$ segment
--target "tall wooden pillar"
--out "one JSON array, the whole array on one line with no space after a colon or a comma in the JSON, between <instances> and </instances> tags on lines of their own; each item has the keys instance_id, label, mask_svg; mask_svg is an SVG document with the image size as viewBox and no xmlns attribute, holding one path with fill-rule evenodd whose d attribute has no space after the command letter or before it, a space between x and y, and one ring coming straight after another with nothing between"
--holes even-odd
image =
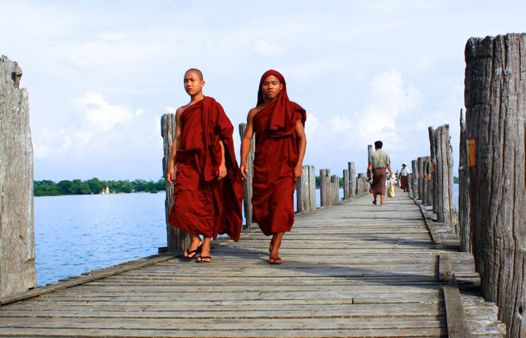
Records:
<instances>
[{"instance_id":1,"label":"tall wooden pillar","mask_svg":"<svg viewBox=\"0 0 526 338\"><path fill-rule=\"evenodd\" d=\"M468 40L465 51L466 66L465 77L466 136L468 142L469 166L470 221L473 238L473 251L476 258L476 266L481 275L484 296L487 300L495 301L500 310L499 315L508 328L508 337L526 337L526 331L526 75L526 34L509 34L483 38L474 38Z\"/></svg>"},{"instance_id":2,"label":"tall wooden pillar","mask_svg":"<svg viewBox=\"0 0 526 338\"><path fill-rule=\"evenodd\" d=\"M190 238L189 234L168 224L168 218L174 202L173 196L174 190L174 185L166 182L165 216L167 235L167 251L175 253L180 253L188 248L190 242ZM171 159L171 156L173 141L175 137L176 123L176 114L166 114L161 117L161 134L163 138L164 156L162 160L163 172L163 177L166 177Z\"/></svg>"},{"instance_id":3,"label":"tall wooden pillar","mask_svg":"<svg viewBox=\"0 0 526 338\"><path fill-rule=\"evenodd\" d=\"M253 212L252 201L253 189L254 165L253 165L255 150L255 133L251 143L250 151L247 157L248 170L246 173L247 178L244 181L244 199L243 204L245 216L245 228L250 228L257 227L257 224L252 222ZM241 141L246 133L247 124L242 122L239 126L239 130Z\"/></svg>"},{"instance_id":4,"label":"tall wooden pillar","mask_svg":"<svg viewBox=\"0 0 526 338\"><path fill-rule=\"evenodd\" d=\"M350 198L354 198L356 195L356 170L354 162L348 162L349 185L349 190Z\"/></svg>"},{"instance_id":5,"label":"tall wooden pillar","mask_svg":"<svg viewBox=\"0 0 526 338\"><path fill-rule=\"evenodd\" d=\"M30 128L30 115L28 95L28 90L19 88L22 71L17 63L10 61L6 56L0 56L0 299L36 287L34 220L33 187L33 151Z\"/></svg>"}]
</instances>

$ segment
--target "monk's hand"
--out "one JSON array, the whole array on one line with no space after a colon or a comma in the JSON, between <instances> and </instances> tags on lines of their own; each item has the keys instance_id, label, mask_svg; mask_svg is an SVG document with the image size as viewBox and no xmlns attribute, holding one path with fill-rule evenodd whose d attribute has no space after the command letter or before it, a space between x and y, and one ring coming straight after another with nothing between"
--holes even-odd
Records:
<instances>
[{"instance_id":1,"label":"monk's hand","mask_svg":"<svg viewBox=\"0 0 526 338\"><path fill-rule=\"evenodd\" d=\"M227 176L227 169L225 165L223 163L221 166L220 164L218 175L218 180L220 180Z\"/></svg>"},{"instance_id":2,"label":"monk's hand","mask_svg":"<svg viewBox=\"0 0 526 338\"><path fill-rule=\"evenodd\" d=\"M303 169L301 165L300 166L296 166L294 169L294 182L295 182L301 177L303 173Z\"/></svg>"},{"instance_id":3,"label":"monk's hand","mask_svg":"<svg viewBox=\"0 0 526 338\"><path fill-rule=\"evenodd\" d=\"M244 179L247 179L246 173L248 172L248 165L246 162L242 164L240 168L241 173Z\"/></svg>"},{"instance_id":4,"label":"monk's hand","mask_svg":"<svg viewBox=\"0 0 526 338\"><path fill-rule=\"evenodd\" d=\"M174 181L174 172L175 172L174 168L170 167L168 171L166 179L169 182L167 183L172 183L173 185Z\"/></svg>"}]
</instances>

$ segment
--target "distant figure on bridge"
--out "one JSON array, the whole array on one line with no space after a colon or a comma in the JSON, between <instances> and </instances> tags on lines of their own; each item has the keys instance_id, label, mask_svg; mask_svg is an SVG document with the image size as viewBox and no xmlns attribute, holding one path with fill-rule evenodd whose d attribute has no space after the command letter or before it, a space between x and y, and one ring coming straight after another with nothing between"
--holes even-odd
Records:
<instances>
[{"instance_id":1,"label":"distant figure on bridge","mask_svg":"<svg viewBox=\"0 0 526 338\"><path fill-rule=\"evenodd\" d=\"M377 205L377 196L380 195L380 206L386 205L384 203L384 199L386 192L386 182L387 174L386 170L388 170L390 175L392 172L390 165L390 160L389 155L385 152L381 150L383 145L382 141L377 141L374 143L375 147L375 151L371 153L369 160L369 164L368 169L372 171L373 181L369 191L374 197L373 204Z\"/></svg>"},{"instance_id":2,"label":"distant figure on bridge","mask_svg":"<svg viewBox=\"0 0 526 338\"><path fill-rule=\"evenodd\" d=\"M408 183L409 171L408 171L406 162L403 162L402 164L402 168L400 172L400 188L403 189L404 192L409 192L409 187Z\"/></svg>"},{"instance_id":3,"label":"distant figure on bridge","mask_svg":"<svg viewBox=\"0 0 526 338\"><path fill-rule=\"evenodd\" d=\"M254 220L266 236L273 236L269 247L270 254L268 263L273 264L281 264L282 260L279 256L279 250L284 233L291 231L294 221L293 197L296 180L302 176L302 164L306 149L306 138L304 130L304 126L306 119L306 111L299 105L289 100L284 77L278 71L270 70L263 74L259 85L257 106L249 111L247 119L247 129L242 141L241 150L241 172L245 179L248 168L247 159L254 132L256 136L256 144L254 164L253 193L252 199Z\"/></svg>"},{"instance_id":4,"label":"distant figure on bridge","mask_svg":"<svg viewBox=\"0 0 526 338\"><path fill-rule=\"evenodd\" d=\"M167 177L168 183L175 183L174 192L174 203L169 216L169 224L190 234L192 243L184 253L183 259L193 259L201 249L201 255L197 258L197 262L210 262L210 240L220 234L228 234L234 241L238 241L242 225L242 211L243 185L235 155L232 136L234 129L220 104L211 97L205 97L203 93L204 80L201 71L192 68L185 73L184 86L191 99L190 103L176 110L176 130ZM178 172L174 180L175 165Z\"/></svg>"}]
</instances>

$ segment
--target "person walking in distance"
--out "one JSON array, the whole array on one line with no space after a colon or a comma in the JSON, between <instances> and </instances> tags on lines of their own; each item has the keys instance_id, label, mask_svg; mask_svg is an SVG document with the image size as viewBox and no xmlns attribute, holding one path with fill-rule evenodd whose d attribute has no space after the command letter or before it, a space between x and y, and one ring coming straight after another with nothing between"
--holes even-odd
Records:
<instances>
[{"instance_id":1,"label":"person walking in distance","mask_svg":"<svg viewBox=\"0 0 526 338\"><path fill-rule=\"evenodd\" d=\"M372 172L373 180L369 192L373 194L374 198L372 203L376 205L378 204L377 197L380 196L380 206L385 205L384 200L386 192L386 186L387 170L391 175L392 173L389 156L386 152L382 151L383 144L381 141L377 141L374 143L375 147L375 151L371 153L369 160L369 164L368 169Z\"/></svg>"}]
</instances>

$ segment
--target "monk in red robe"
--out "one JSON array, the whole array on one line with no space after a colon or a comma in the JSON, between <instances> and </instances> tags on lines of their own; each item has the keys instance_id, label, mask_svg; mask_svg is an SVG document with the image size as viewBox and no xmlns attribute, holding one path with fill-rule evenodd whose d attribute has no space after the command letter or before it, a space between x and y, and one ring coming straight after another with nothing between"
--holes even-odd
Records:
<instances>
[{"instance_id":1,"label":"monk in red robe","mask_svg":"<svg viewBox=\"0 0 526 338\"><path fill-rule=\"evenodd\" d=\"M173 144L170 164L167 176L168 183L175 183L174 192L174 203L168 219L169 224L190 234L191 238L190 246L184 253L183 258L192 259L201 249L201 255L197 258L197 262L210 262L210 240L220 234L228 234L234 241L238 241L242 225L242 211L243 187L242 178L236 161L232 137L234 128L225 113L221 105L212 98L203 96L204 79L201 72L196 69L190 69L185 73L184 83L185 89L191 98L190 103L176 110L176 133ZM175 165L178 172L174 180Z\"/></svg>"},{"instance_id":2,"label":"monk in red robe","mask_svg":"<svg viewBox=\"0 0 526 338\"><path fill-rule=\"evenodd\" d=\"M302 164L306 149L306 138L304 130L304 126L306 119L306 112L301 106L289 100L284 77L278 71L268 70L261 78L258 94L257 106L249 111L247 122L247 129L242 141L242 153L241 172L244 178L248 169L247 159L254 133L256 134L256 144L254 164L253 193L252 201L253 207L253 217L264 234L271 236L269 264L280 264L279 250L284 233L291 231L294 220L293 197L296 181L302 174Z\"/></svg>"}]
</instances>

